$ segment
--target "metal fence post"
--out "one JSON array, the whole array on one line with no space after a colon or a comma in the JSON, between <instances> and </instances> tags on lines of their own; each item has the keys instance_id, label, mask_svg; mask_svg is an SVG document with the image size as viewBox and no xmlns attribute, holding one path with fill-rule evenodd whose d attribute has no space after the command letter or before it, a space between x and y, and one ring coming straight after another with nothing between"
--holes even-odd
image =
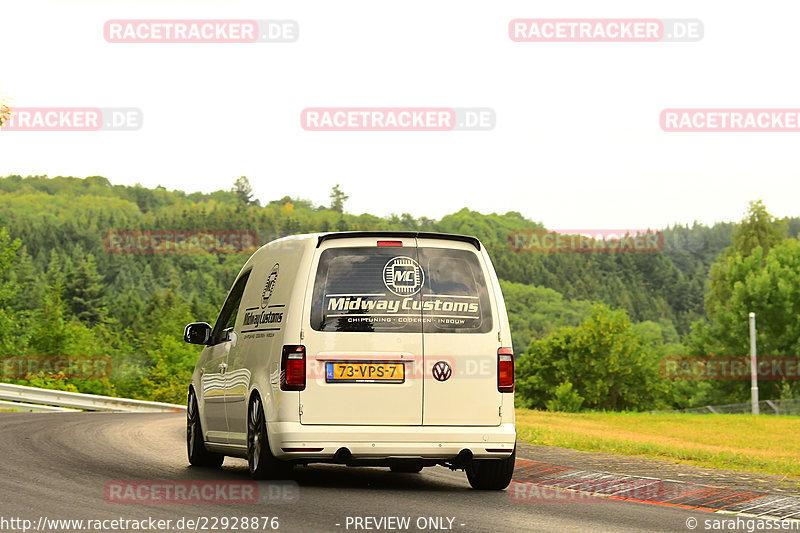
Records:
<instances>
[{"instance_id":1,"label":"metal fence post","mask_svg":"<svg viewBox=\"0 0 800 533\"><path fill-rule=\"evenodd\" d=\"M750 337L750 344L751 352L750 356L751 360L751 396L752 414L757 415L759 414L759 409L757 371L756 338L756 330L755 315L754 311L749 313Z\"/></svg>"}]
</instances>

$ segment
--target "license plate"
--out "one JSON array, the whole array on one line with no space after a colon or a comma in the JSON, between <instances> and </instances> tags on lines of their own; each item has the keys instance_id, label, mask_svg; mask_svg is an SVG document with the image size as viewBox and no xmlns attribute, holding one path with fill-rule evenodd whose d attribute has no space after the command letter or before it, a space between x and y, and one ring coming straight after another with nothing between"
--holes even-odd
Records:
<instances>
[{"instance_id":1,"label":"license plate","mask_svg":"<svg viewBox=\"0 0 800 533\"><path fill-rule=\"evenodd\" d=\"M344 362L328 362L326 368L326 381L330 383L404 383L404 363L388 363L370 362L366 363Z\"/></svg>"}]
</instances>

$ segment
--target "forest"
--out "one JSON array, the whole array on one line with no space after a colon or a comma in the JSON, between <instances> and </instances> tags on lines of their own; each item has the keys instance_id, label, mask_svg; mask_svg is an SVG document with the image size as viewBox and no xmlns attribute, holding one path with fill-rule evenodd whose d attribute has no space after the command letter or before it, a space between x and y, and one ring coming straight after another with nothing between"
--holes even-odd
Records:
<instances>
[{"instance_id":1,"label":"forest","mask_svg":"<svg viewBox=\"0 0 800 533\"><path fill-rule=\"evenodd\" d=\"M740 402L749 399L749 380L676 380L663 377L661 361L671 357L743 357L749 355L748 312L759 316L759 355L796 358L800 344L800 218L774 218L760 200L743 207L740 221L659 227L664 249L656 253L524 253L508 245L512 232L544 229L546 225L515 212L484 214L466 208L437 220L400 213L386 217L345 212L347 196L336 184L328 206L317 206L299 196L274 199L263 205L254 198L247 177L231 180L231 188L208 193L118 185L101 176L83 178L11 175L0 179L0 358L8 363L24 357L63 356L108 358L110 371L101 376L76 376L54 371L8 372L12 365L4 363L0 380L20 384L183 404L199 348L182 342L183 325L195 320L213 323L226 292L251 250L227 253L109 253L109 232L163 231L244 232L263 244L286 235L313 232L363 230L417 230L475 235L486 245L499 277L509 311L516 362L518 406L555 410L657 410ZM761 399L800 397L797 380L775 379L762 384Z\"/></svg>"}]
</instances>

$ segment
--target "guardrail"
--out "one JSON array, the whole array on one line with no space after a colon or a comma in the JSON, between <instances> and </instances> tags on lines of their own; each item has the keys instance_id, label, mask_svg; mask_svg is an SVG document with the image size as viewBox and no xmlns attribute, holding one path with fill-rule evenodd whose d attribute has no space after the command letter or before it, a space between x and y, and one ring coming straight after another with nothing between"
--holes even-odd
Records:
<instances>
[{"instance_id":1,"label":"guardrail","mask_svg":"<svg viewBox=\"0 0 800 533\"><path fill-rule=\"evenodd\" d=\"M76 410L67 408L53 406L30 404L29 403L13 402L0 400L0 411L7 410L29 412L76 412Z\"/></svg>"},{"instance_id":2,"label":"guardrail","mask_svg":"<svg viewBox=\"0 0 800 533\"><path fill-rule=\"evenodd\" d=\"M651 413L666 414L684 413L695 414L750 414L752 407L751 402L745 402L741 403L712 406L707 406L667 411L651 411ZM800 399L786 399L782 400L764 400L759 402L759 410L761 414L788 415L800 415Z\"/></svg>"},{"instance_id":3,"label":"guardrail","mask_svg":"<svg viewBox=\"0 0 800 533\"><path fill-rule=\"evenodd\" d=\"M122 412L139 412L143 413L164 412L181 412L186 410L186 406L157 402L144 401L89 394L77 393L0 383L0 400L5 400L0 407L22 410L32 410L37 406L50 406L87 411ZM38 410L55 410L42 408Z\"/></svg>"}]
</instances>

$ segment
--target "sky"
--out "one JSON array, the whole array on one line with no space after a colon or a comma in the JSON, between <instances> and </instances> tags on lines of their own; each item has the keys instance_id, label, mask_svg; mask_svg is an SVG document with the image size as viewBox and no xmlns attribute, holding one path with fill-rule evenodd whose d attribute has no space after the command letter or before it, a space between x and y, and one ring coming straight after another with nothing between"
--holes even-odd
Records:
<instances>
[{"instance_id":1,"label":"sky","mask_svg":"<svg viewBox=\"0 0 800 533\"><path fill-rule=\"evenodd\" d=\"M0 131L0 175L105 176L113 183L206 192L231 187L237 177L247 175L261 203L291 195L328 205L331 187L338 183L350 197L344 207L349 213L400 214L437 218L465 207L485 213L516 211L551 228L655 228L677 223L740 220L750 200L761 199L775 216L800 216L799 132L665 132L658 119L665 108L800 108L800 73L795 64L800 45L796 2L584 1L409 1L401 3L366 1L155 1L3 0L0 38L0 101L15 107L124 107L142 110L142 127L131 131L64 132ZM229 19L292 20L300 29L294 43L114 43L103 38L106 21L132 19ZM562 18L700 19L703 25L703 39L692 42L515 42L508 36L510 20ZM304 108L490 108L497 119L493 129L481 131L307 131L300 123Z\"/></svg>"}]
</instances>

